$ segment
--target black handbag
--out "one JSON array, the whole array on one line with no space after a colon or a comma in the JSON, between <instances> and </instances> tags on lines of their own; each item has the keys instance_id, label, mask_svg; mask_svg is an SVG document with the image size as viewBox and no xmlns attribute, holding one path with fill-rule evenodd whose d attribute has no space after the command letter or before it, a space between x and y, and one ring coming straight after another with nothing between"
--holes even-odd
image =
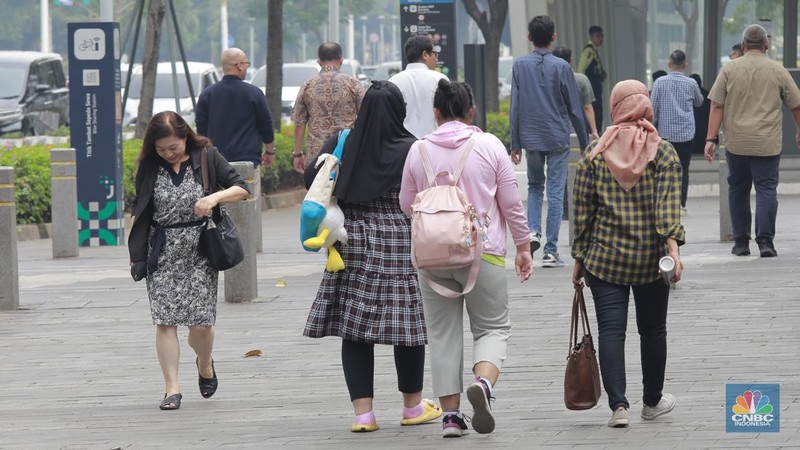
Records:
<instances>
[{"instance_id":1,"label":"black handbag","mask_svg":"<svg viewBox=\"0 0 800 450\"><path fill-rule=\"evenodd\" d=\"M199 253L207 258L211 267L219 271L223 271L232 268L244 260L243 248L235 222L227 213L224 207L218 205L214 208L211 216L202 227L199 240ZM209 195L208 150L204 148L201 155L201 171L205 196Z\"/></svg>"}]
</instances>

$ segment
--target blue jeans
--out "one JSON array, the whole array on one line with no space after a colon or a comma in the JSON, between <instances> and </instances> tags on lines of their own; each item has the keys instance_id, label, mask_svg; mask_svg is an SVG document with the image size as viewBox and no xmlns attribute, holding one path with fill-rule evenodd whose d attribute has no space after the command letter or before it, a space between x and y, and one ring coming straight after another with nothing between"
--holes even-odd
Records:
<instances>
[{"instance_id":1,"label":"blue jeans","mask_svg":"<svg viewBox=\"0 0 800 450\"><path fill-rule=\"evenodd\" d=\"M752 219L750 201L751 186L755 186L756 196L755 221L755 240L759 243L774 241L775 227L778 206L777 187L779 180L779 171L780 155L762 157L738 155L726 151L726 157L729 173L727 180L729 185L729 208L731 216L733 238L736 242L749 241L751 237L751 227Z\"/></svg>"},{"instance_id":2,"label":"blue jeans","mask_svg":"<svg viewBox=\"0 0 800 450\"><path fill-rule=\"evenodd\" d=\"M640 346L643 387L643 404L650 406L656 406L661 398L664 381L667 352L667 335L666 326L669 286L660 279L645 285L619 285L606 282L589 273L586 279L592 293L597 317L598 326L599 362L603 384L612 411L621 406L629 408L629 403L626 397L625 344L628 316L629 295L632 289L635 302L637 327L640 338Z\"/></svg>"},{"instance_id":3,"label":"blue jeans","mask_svg":"<svg viewBox=\"0 0 800 450\"><path fill-rule=\"evenodd\" d=\"M558 253L558 240L564 204L563 204L568 172L569 146L565 146L561 149L549 152L531 151L526 152L528 184L528 192L527 209L529 227L532 233L542 234L542 225L541 221L544 191L546 186L548 206L546 229L546 243L543 250L544 254L553 253Z\"/></svg>"}]
</instances>

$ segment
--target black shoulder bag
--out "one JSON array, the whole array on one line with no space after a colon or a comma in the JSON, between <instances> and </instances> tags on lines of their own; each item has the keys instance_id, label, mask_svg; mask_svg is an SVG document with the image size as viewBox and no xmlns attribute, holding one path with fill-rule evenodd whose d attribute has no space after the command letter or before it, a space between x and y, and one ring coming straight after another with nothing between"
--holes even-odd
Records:
<instances>
[{"instance_id":1,"label":"black shoulder bag","mask_svg":"<svg viewBox=\"0 0 800 450\"><path fill-rule=\"evenodd\" d=\"M222 206L218 205L214 208L211 216L202 227L199 240L199 252L208 259L211 267L219 271L223 271L231 268L243 261L244 257L243 247L235 223ZM201 170L204 195L210 195L209 177L208 148L203 148L201 156Z\"/></svg>"}]
</instances>

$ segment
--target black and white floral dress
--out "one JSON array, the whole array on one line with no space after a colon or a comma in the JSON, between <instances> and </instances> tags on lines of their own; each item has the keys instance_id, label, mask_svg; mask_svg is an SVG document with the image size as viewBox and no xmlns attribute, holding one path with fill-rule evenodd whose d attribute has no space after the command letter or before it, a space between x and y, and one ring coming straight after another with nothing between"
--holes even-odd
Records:
<instances>
[{"instance_id":1,"label":"black and white floral dress","mask_svg":"<svg viewBox=\"0 0 800 450\"><path fill-rule=\"evenodd\" d=\"M147 275L147 287L151 308L152 319L155 325L208 326L214 325L216 316L218 272L209 266L208 260L198 253L200 226L190 226L164 229L166 239L158 258L158 270ZM203 195L203 188L195 179L191 166L191 159L181 164L180 172L175 174L167 162L159 165L153 197L153 220L162 226L195 222L199 219L194 212L194 205ZM152 237L156 230L155 223L149 230L148 255L152 250Z\"/></svg>"}]
</instances>

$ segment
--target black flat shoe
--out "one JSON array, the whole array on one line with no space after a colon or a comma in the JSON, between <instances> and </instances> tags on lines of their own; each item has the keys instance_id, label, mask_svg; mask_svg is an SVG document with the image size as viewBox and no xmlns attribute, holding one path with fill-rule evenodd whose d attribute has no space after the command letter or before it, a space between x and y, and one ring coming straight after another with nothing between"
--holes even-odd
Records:
<instances>
[{"instance_id":1,"label":"black flat shoe","mask_svg":"<svg viewBox=\"0 0 800 450\"><path fill-rule=\"evenodd\" d=\"M213 376L210 378L205 378L199 374L199 359L196 359L196 364L198 368L198 374L199 378L198 382L201 395L205 398L210 398L214 395L216 391L218 386L218 382L217 375L215 371L213 359L211 363Z\"/></svg>"},{"instance_id":2,"label":"black flat shoe","mask_svg":"<svg viewBox=\"0 0 800 450\"><path fill-rule=\"evenodd\" d=\"M182 398L182 394L178 393L167 397L165 392L165 397L158 407L162 410L176 410L180 408Z\"/></svg>"}]
</instances>

